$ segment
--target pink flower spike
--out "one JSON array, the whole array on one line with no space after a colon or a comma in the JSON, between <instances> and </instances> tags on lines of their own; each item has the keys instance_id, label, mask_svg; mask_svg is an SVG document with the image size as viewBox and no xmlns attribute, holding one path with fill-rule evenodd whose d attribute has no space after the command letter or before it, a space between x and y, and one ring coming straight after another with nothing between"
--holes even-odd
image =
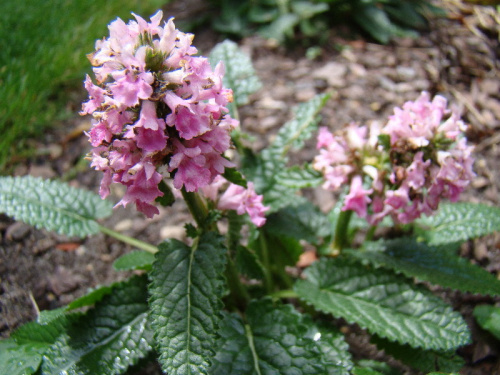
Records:
<instances>
[{"instance_id":1,"label":"pink flower spike","mask_svg":"<svg viewBox=\"0 0 500 375\"><path fill-rule=\"evenodd\" d=\"M253 183L249 182L246 190L243 186L236 185L231 183L227 189L220 198L218 204L218 208L222 210L235 210L240 215L244 214L245 212L249 214L251 221L257 226L262 226L266 223L265 212L269 210L269 207L262 205L263 197L264 196L256 194Z\"/></svg>"},{"instance_id":2,"label":"pink flower spike","mask_svg":"<svg viewBox=\"0 0 500 375\"><path fill-rule=\"evenodd\" d=\"M371 202L369 195L373 193L373 189L365 190L362 185L362 180L360 176L357 175L353 177L349 193L345 196L344 206L342 207L342 211L351 210L355 211L359 217L364 218L367 216L367 204Z\"/></svg>"}]
</instances>

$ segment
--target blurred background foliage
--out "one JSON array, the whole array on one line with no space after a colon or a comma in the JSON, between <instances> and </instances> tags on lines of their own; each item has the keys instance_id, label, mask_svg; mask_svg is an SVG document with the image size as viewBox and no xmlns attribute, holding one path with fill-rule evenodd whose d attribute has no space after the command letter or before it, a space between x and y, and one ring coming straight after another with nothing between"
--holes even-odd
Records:
<instances>
[{"instance_id":1,"label":"blurred background foliage","mask_svg":"<svg viewBox=\"0 0 500 375\"><path fill-rule=\"evenodd\" d=\"M4 167L13 154L28 150L26 142L29 138L38 137L50 126L70 116L74 116L81 109L78 102L82 97L70 98L76 95L83 95L83 82L85 72L90 72L90 65L85 55L94 50L95 40L108 34L107 24L118 16L126 20L130 18L130 11L147 17L167 2L163 0L22 0L3 0L0 15L0 120L0 168Z\"/></svg>"},{"instance_id":2,"label":"blurred background foliage","mask_svg":"<svg viewBox=\"0 0 500 375\"><path fill-rule=\"evenodd\" d=\"M13 156L22 157L31 153L28 140L39 136L50 127L76 114L80 109L80 102L85 99L83 88L84 73L90 72L90 65L85 55L93 51L95 40L108 35L107 24L118 17L129 21L131 11L146 18L167 4L169 0L4 0L0 20L0 132L0 170L5 170L5 165ZM444 15L444 11L433 5L432 0L205 0L208 11L179 25L183 31L195 31L201 27L209 27L226 36L236 39L257 33L280 44L291 46L301 44L310 47L325 44L332 32L337 32L338 25L347 25L355 36L361 31L365 36L381 43L388 43L394 36L416 36L428 26L428 16ZM185 7L189 7L190 1L186 1Z\"/></svg>"}]
</instances>

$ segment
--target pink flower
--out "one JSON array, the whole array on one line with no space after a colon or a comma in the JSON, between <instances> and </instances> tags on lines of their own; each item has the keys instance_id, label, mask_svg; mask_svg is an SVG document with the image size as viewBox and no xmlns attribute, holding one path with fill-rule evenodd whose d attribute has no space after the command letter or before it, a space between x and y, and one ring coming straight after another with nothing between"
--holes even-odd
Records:
<instances>
[{"instance_id":1,"label":"pink flower","mask_svg":"<svg viewBox=\"0 0 500 375\"><path fill-rule=\"evenodd\" d=\"M262 226L266 223L265 212L269 210L269 207L267 207L262 204L264 196L256 194L253 183L248 181L247 188L237 185L231 183L229 186L219 199L217 207L222 210L235 210L240 215L244 214L245 212L249 214L251 221L257 226Z\"/></svg>"},{"instance_id":2,"label":"pink flower","mask_svg":"<svg viewBox=\"0 0 500 375\"><path fill-rule=\"evenodd\" d=\"M229 117L226 106L232 97L232 92L222 86L224 67L219 63L213 71L206 58L194 56L198 51L191 44L193 36L176 30L172 19L161 26L162 11L152 17L150 23L134 14L135 20L126 24L120 18L109 24L110 38L97 41L95 53L89 55L97 81L96 86L87 75L84 85L89 93L89 100L83 104L82 114L90 114L94 117L93 126L87 135L94 149L91 153L93 167L104 172L100 192L103 197L109 194L109 184L118 182L126 187L126 192L119 205L134 204L149 217L159 212L153 203L161 194L158 185L164 177L171 177L176 188L193 192L208 185L228 167L234 165L222 155L230 148L230 131L239 123ZM162 174L158 170L169 170ZM159 168L167 164L169 168Z\"/></svg>"},{"instance_id":3,"label":"pink flower","mask_svg":"<svg viewBox=\"0 0 500 375\"><path fill-rule=\"evenodd\" d=\"M371 201L369 195L374 191L371 189L365 190L362 185L362 181L360 176L355 176L352 180L349 192L345 197L344 204L342 208L343 211L350 210L355 211L360 218L365 218L367 214L367 206Z\"/></svg>"},{"instance_id":4,"label":"pink flower","mask_svg":"<svg viewBox=\"0 0 500 375\"><path fill-rule=\"evenodd\" d=\"M335 191L347 184L351 186L345 200L343 210L351 209L361 217L365 217L370 224L375 225L386 216L391 216L396 223L409 223L424 214L428 215L437 209L441 198L447 198L455 202L474 176L473 170L472 147L468 146L462 133L466 128L457 113L447 109L447 100L441 96L436 96L431 100L428 93L423 92L415 102L405 102L402 108L396 108L385 126L357 127L352 124L333 135L325 128L320 128L317 145L319 152L313 162L313 167L324 174L324 189ZM389 144L378 141L385 135L389 135ZM364 189L361 182L366 182L371 188Z\"/></svg>"}]
</instances>

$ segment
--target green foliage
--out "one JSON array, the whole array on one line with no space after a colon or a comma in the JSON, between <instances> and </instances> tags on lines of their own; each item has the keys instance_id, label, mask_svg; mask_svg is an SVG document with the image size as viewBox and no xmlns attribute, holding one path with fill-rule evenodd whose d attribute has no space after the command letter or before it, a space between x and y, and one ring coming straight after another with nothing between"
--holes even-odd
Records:
<instances>
[{"instance_id":1,"label":"green foliage","mask_svg":"<svg viewBox=\"0 0 500 375\"><path fill-rule=\"evenodd\" d=\"M151 318L158 350L160 362L164 371L172 375L189 373L206 374L213 354L217 330L221 321L222 297L225 292L225 288L221 273L224 271L226 260L226 250L220 236L210 232L201 236L197 245L190 247L179 241L173 240L160 244L151 274L150 294Z\"/></svg>"},{"instance_id":2,"label":"green foliage","mask_svg":"<svg viewBox=\"0 0 500 375\"><path fill-rule=\"evenodd\" d=\"M313 169L310 164L305 164L303 167L295 166L290 167L280 171L276 177L278 183L284 186L299 189L319 186L323 181L323 177L321 173Z\"/></svg>"},{"instance_id":3,"label":"green foliage","mask_svg":"<svg viewBox=\"0 0 500 375\"><path fill-rule=\"evenodd\" d=\"M416 221L416 228L417 234L431 244L435 245L463 241L492 233L496 231L500 231L500 208L496 207L488 206L484 204L464 203L442 203L435 215L428 217L424 217Z\"/></svg>"},{"instance_id":4,"label":"green foliage","mask_svg":"<svg viewBox=\"0 0 500 375\"><path fill-rule=\"evenodd\" d=\"M350 263L340 259L325 259L315 263L305 271L306 280L299 280L294 287L300 298L322 311L344 319L349 322L358 324L372 333L399 343L429 350L451 350L468 343L470 336L467 326L460 315L442 301L424 288L417 287L406 279L382 270L373 270L354 263Z\"/></svg>"},{"instance_id":5,"label":"green foliage","mask_svg":"<svg viewBox=\"0 0 500 375\"><path fill-rule=\"evenodd\" d=\"M308 202L306 202L298 205L286 207L268 216L266 226L266 230L276 235L290 237L299 240L304 240L313 244L318 244L322 238L331 234L331 226L327 217L316 207Z\"/></svg>"},{"instance_id":6,"label":"green foliage","mask_svg":"<svg viewBox=\"0 0 500 375\"><path fill-rule=\"evenodd\" d=\"M152 253L140 250L135 250L122 256L116 260L113 264L113 268L120 271L141 270L147 270L149 271L154 260L154 256Z\"/></svg>"},{"instance_id":7,"label":"green foliage","mask_svg":"<svg viewBox=\"0 0 500 375\"><path fill-rule=\"evenodd\" d=\"M416 30L426 29L428 23L426 17L430 15L444 15L443 11L426 0L322 0L318 1L306 0L251 0L241 1L236 4L227 0L212 0L217 9L221 9L219 17L213 17L213 27L220 32L240 36L245 36L256 31L266 38L274 40L279 43L284 43L291 40L300 32L304 37L314 38L317 44L317 37L324 37L329 29L344 23L360 28L380 43L388 43L394 36L417 36Z\"/></svg>"},{"instance_id":8,"label":"green foliage","mask_svg":"<svg viewBox=\"0 0 500 375\"><path fill-rule=\"evenodd\" d=\"M110 215L112 211L112 204L108 201L103 200L97 195L91 192L75 188L61 182L45 180L28 176L21 177L0 177L0 212L1 212L39 228L43 228L70 236L84 237L99 232L99 226L96 220Z\"/></svg>"},{"instance_id":9,"label":"green foliage","mask_svg":"<svg viewBox=\"0 0 500 375\"><path fill-rule=\"evenodd\" d=\"M73 307L85 306L96 302L95 307L84 314L77 313L65 314L60 309L42 324L40 321L28 323L13 333L10 339L0 342L0 374L29 374L54 375L63 373L68 375L87 374L119 374L152 351L153 338L147 318L147 277L135 277L127 281L114 284L105 294L95 295L77 303Z\"/></svg>"},{"instance_id":10,"label":"green foliage","mask_svg":"<svg viewBox=\"0 0 500 375\"><path fill-rule=\"evenodd\" d=\"M496 307L487 305L479 305L481 306L476 306L473 313L476 320L480 326L484 329L488 331L492 334L500 341L500 307Z\"/></svg>"},{"instance_id":11,"label":"green foliage","mask_svg":"<svg viewBox=\"0 0 500 375\"><path fill-rule=\"evenodd\" d=\"M5 165L14 150L26 147L26 138L43 134L44 130L79 110L78 106L68 107L68 97L77 102L82 99L82 95L73 93L82 88L83 73L91 69L84 55L93 51L95 41L107 33L106 25L117 16L125 20L131 19L131 10L146 17L169 0L152 0L145 2L137 0L113 0L107 1L93 0L77 1L55 0L49 1L27 0L22 2L22 7L16 0L4 0L2 4L2 11L0 15L0 40L2 40L2 52L0 56L0 129L2 136L0 143L0 167ZM64 9L63 16L60 9Z\"/></svg>"},{"instance_id":12,"label":"green foliage","mask_svg":"<svg viewBox=\"0 0 500 375\"><path fill-rule=\"evenodd\" d=\"M419 349L415 349L407 345L402 345L376 337L372 337L372 341L376 344L379 349L383 349L385 353L386 353L415 369L425 372L430 372L439 370L447 372L453 372L458 371L465 365L465 361L453 351L448 352L430 351Z\"/></svg>"},{"instance_id":13,"label":"green foliage","mask_svg":"<svg viewBox=\"0 0 500 375\"><path fill-rule=\"evenodd\" d=\"M31 322L23 326L12 334L11 338L0 342L0 373L5 374L19 375L34 374L40 366L44 355L67 327L70 323L71 317L62 316L58 319L53 321L48 324L42 324L35 322Z\"/></svg>"},{"instance_id":14,"label":"green foliage","mask_svg":"<svg viewBox=\"0 0 500 375\"><path fill-rule=\"evenodd\" d=\"M148 314L147 293L147 277L134 277L128 281L116 285L113 289L113 293L107 295L96 304L94 308L68 326L44 355L41 371L42 375L49 374L93 374L97 375L120 374L140 359L146 357L152 349L153 343L153 335L147 318Z\"/></svg>"},{"instance_id":15,"label":"green foliage","mask_svg":"<svg viewBox=\"0 0 500 375\"><path fill-rule=\"evenodd\" d=\"M291 305L274 305L267 299L251 303L245 315L245 320L236 314L225 313L217 345L217 352L209 374L225 375L236 374L259 374L263 375L274 374L348 374L352 364L346 345L342 337L334 330L316 326L307 316L299 314Z\"/></svg>"},{"instance_id":16,"label":"green foliage","mask_svg":"<svg viewBox=\"0 0 500 375\"><path fill-rule=\"evenodd\" d=\"M211 64L214 68L221 60L224 64L225 68L225 74L223 80L224 86L233 89L234 103L230 104L231 113L234 118L235 112L235 106L247 105L249 101L249 95L257 91L261 87L261 83L258 78L249 57L239 49L238 45L230 40L224 42L217 44L211 52L210 57Z\"/></svg>"},{"instance_id":17,"label":"green foliage","mask_svg":"<svg viewBox=\"0 0 500 375\"><path fill-rule=\"evenodd\" d=\"M248 179L254 182L256 191L260 194L264 194L264 200L265 204L271 207L270 213L286 206L299 204L305 201L296 195L296 188L282 185L277 178L278 174L286 169L286 165L288 160L287 155L290 150L297 150L304 146L304 142L311 137L313 132L317 129L319 111L323 108L330 96L327 94L318 95L308 102L303 103L294 109L295 118L283 125L272 144L258 155L246 155L243 161L243 170Z\"/></svg>"},{"instance_id":18,"label":"green foliage","mask_svg":"<svg viewBox=\"0 0 500 375\"><path fill-rule=\"evenodd\" d=\"M461 291L481 294L500 295L500 282L491 274L482 268L469 262L469 261L442 249L419 242L411 238L401 238L399 239L366 243L361 250L346 250L346 253L355 258L379 267L389 268L410 277L414 277L424 281Z\"/></svg>"}]
</instances>

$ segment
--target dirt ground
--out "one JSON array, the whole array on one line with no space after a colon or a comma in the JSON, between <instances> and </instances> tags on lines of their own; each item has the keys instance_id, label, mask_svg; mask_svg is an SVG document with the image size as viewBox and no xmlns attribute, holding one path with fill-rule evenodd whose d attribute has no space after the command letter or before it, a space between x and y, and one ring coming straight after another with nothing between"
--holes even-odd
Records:
<instances>
[{"instance_id":1,"label":"dirt ground","mask_svg":"<svg viewBox=\"0 0 500 375\"><path fill-rule=\"evenodd\" d=\"M465 5L461 1L437 1L449 11L448 18L433 21L431 30L417 39L399 39L386 46L371 43L362 38L346 39L334 34L315 60L307 59L303 47L287 50L255 36L239 41L243 50L250 55L263 85L262 89L251 97L252 102L241 109L241 128L255 137L254 148L258 149L266 145L281 125L291 117L291 107L323 92L333 92L332 98L322 113L322 124L334 129L352 121L363 123L372 120L383 120L406 101L416 99L422 90L445 95L452 104L461 108L465 120L469 125L468 138L476 147L475 179L462 198L467 201L499 205L500 173L500 98L499 55L500 16L490 7ZM112 261L132 248L104 235L97 235L82 241L31 228L27 225L2 216L0 220L0 337L6 337L19 325L36 317L37 310L56 308L85 293L87 289L125 278L128 274L112 271ZM83 166L81 160L90 147L81 131L89 127L89 119L76 117L38 143L39 155L16 165L15 175L29 174L50 178L66 178L72 185L97 191L101 175ZM500 374L500 345L475 325L471 314L474 306L483 303L500 303L500 298L494 298L436 290L467 318L472 330L474 343L458 351L468 363L462 374ZM190 218L180 201L152 220L147 221L133 209L118 208L105 225L131 236L156 244L166 238L184 238L183 224ZM472 241L462 246L462 255L500 277L500 233ZM384 354L376 351L367 341L367 337L357 326L348 326L346 335L355 357L387 358ZM166 11L166 16L174 15L179 21L203 11L203 1L191 0L177 3ZM222 38L210 31L198 33L193 43L205 54ZM323 206L333 205L335 199L327 194L318 192L316 196ZM316 152L312 145L298 155L301 160L310 160ZM115 198L124 192L117 186L114 190ZM142 374L159 373L154 366ZM401 367L408 374L417 374Z\"/></svg>"}]
</instances>

